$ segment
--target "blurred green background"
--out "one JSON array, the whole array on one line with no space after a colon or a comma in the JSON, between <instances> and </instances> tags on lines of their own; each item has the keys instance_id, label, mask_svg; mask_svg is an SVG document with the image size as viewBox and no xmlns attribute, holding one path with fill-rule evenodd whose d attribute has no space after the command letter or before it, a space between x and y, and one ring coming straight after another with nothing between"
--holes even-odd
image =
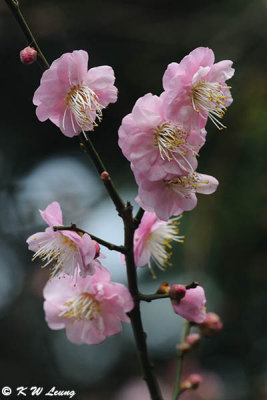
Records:
<instances>
[{"instance_id":1,"label":"blurred green background","mask_svg":"<svg viewBox=\"0 0 267 400\"><path fill-rule=\"evenodd\" d=\"M162 91L162 76L169 62L180 60L197 46L208 46L214 50L217 61L232 59L236 72L230 83L234 100L224 119L227 129L221 133L209 121L207 142L200 154L199 171L215 176L221 184L213 196L199 196L198 206L191 213L185 213L181 223L181 234L186 234L186 241L174 251L173 266L166 274L158 271L156 283L145 270L139 271L142 290L149 292L154 291L161 281L186 282L197 280L207 289L208 310L221 314L225 328L218 337L204 341L195 355L190 356L185 366L186 372L201 372L207 384L193 394L185 394L183 399L228 400L267 399L267 357L266 288L267 274L266 233L267 217L265 210L267 187L266 173L267 81L266 69L267 63L267 0L207 0L192 2L153 0L43 1L21 0L21 8L49 62L70 51L83 48L89 52L89 66L110 65L114 68L119 95L118 102L105 109L103 121L91 136L107 167L124 198L135 199L136 187L129 165L117 145L117 131L123 117L130 112L137 98L149 92L159 95ZM8 7L3 0L0 4L1 64L0 174L1 178L0 209L0 317L1 329L0 386L9 386L15 391L18 386L43 386L48 389L53 386L63 390L74 389L77 393L76 398L84 400L126 400L147 398L138 385L139 370L130 326L126 327L121 335L107 339L105 343L94 347L73 345L67 342L64 332L49 330L44 320L42 289L48 277L47 271L39 269L38 262L32 263L25 241L29 235L44 228L38 212L54 200L61 202L66 223L71 221L95 234L120 243L122 239L122 225L96 176L92 164L79 149L77 140L66 138L51 122L39 123L31 99L42 75L38 65L24 66L19 62L19 51L28 45ZM143 307L144 320L150 350L167 399L174 364L175 346L179 338L182 320L174 315L166 299ZM114 280L126 281L118 255L103 251L107 256L104 264L111 267Z\"/></svg>"}]
</instances>

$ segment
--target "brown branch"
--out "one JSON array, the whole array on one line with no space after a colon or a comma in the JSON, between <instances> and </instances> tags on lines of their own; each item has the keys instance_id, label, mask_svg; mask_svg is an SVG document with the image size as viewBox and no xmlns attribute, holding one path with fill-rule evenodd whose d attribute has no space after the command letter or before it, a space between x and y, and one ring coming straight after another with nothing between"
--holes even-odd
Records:
<instances>
[{"instance_id":1,"label":"brown branch","mask_svg":"<svg viewBox=\"0 0 267 400\"><path fill-rule=\"evenodd\" d=\"M121 211L125 208L125 204L119 195L109 175L106 171L106 169L93 144L91 140L87 137L85 138L84 134L80 132L79 139L81 148L86 152L91 159L94 165L102 180L104 185L116 208L120 216L121 215ZM102 174L106 172L106 178L101 177Z\"/></svg>"},{"instance_id":2,"label":"brown branch","mask_svg":"<svg viewBox=\"0 0 267 400\"><path fill-rule=\"evenodd\" d=\"M54 231L66 230L73 231L77 232L78 233L88 234L91 238L100 244L104 246L110 250L114 250L119 252L121 253L125 253L125 249L126 250L124 246L119 246L104 240L83 230L84 229L79 228L74 224L70 224L72 225L64 226L55 226L53 227Z\"/></svg>"},{"instance_id":3,"label":"brown branch","mask_svg":"<svg viewBox=\"0 0 267 400\"><path fill-rule=\"evenodd\" d=\"M5 1L10 9L21 28L27 40L29 45L33 44L38 54L38 58L41 64L43 69L48 69L50 66L42 52L28 25L20 9L19 5L19 1L15 0L5 0Z\"/></svg>"},{"instance_id":4,"label":"brown branch","mask_svg":"<svg viewBox=\"0 0 267 400\"><path fill-rule=\"evenodd\" d=\"M129 289L135 303L135 307L129 314L131 321L137 347L140 362L143 374L143 379L146 381L152 400L161 400L163 399L156 379L153 372L153 366L149 359L146 342L146 334L143 329L140 310L140 304L137 280L137 276L133 248L134 226L134 221L132 215L132 207L130 203L128 203L122 214L123 222L124 220L125 240L125 245L126 251L125 256L126 262L128 283Z\"/></svg>"}]
</instances>

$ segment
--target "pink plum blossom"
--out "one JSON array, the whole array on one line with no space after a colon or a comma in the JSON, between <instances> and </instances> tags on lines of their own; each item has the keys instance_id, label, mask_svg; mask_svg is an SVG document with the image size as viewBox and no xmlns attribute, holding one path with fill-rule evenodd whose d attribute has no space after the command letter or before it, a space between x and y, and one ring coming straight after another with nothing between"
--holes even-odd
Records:
<instances>
[{"instance_id":1,"label":"pink plum blossom","mask_svg":"<svg viewBox=\"0 0 267 400\"><path fill-rule=\"evenodd\" d=\"M178 301L173 299L171 300L175 313L176 313L191 322L201 323L205 320L206 316L206 309L205 305L206 303L206 299L204 290L200 285L194 288L187 289L185 295L182 299Z\"/></svg>"},{"instance_id":2,"label":"pink plum blossom","mask_svg":"<svg viewBox=\"0 0 267 400\"><path fill-rule=\"evenodd\" d=\"M67 337L72 342L76 344L98 344L104 341L106 337L118 334L122 329L121 321L125 322L129 322L130 320L126 313L132 310L134 304L129 291L125 286L119 283L111 282L111 277L109 272L104 266L98 265L94 275L83 278L78 276L75 285L69 276L65 276L60 275L60 279L55 279L48 282L44 289L44 308L47 322L49 327L56 330L65 328Z\"/></svg>"},{"instance_id":3,"label":"pink plum blossom","mask_svg":"<svg viewBox=\"0 0 267 400\"><path fill-rule=\"evenodd\" d=\"M185 57L178 63L174 62L168 65L163 77L163 86L169 97L169 103L168 114L169 118L193 119L197 125L202 118L206 122L208 116L216 126L221 130L225 127L220 120L223 116L227 108L232 102L232 97L229 88L225 82L233 76L234 70L232 67L232 61L226 60L214 63L214 54L211 49L203 47L198 47Z\"/></svg>"},{"instance_id":4,"label":"pink plum blossom","mask_svg":"<svg viewBox=\"0 0 267 400\"><path fill-rule=\"evenodd\" d=\"M183 176L178 176L168 175L163 179L156 181L151 181L146 179L146 176L138 171L134 170L133 165L131 165L139 188L136 200L141 207L146 211L155 212L158 218L166 222L171 216L180 214L184 211L192 210L197 205L197 198L195 193L210 194L217 190L218 182L214 177L196 172Z\"/></svg>"},{"instance_id":5,"label":"pink plum blossom","mask_svg":"<svg viewBox=\"0 0 267 400\"><path fill-rule=\"evenodd\" d=\"M164 270L171 254L166 250L172 247L170 243L173 240L179 242L183 242L184 237L178 235L179 231L178 226L178 218L167 221L162 221L152 212L145 212L139 226L136 230L134 236L134 250L135 262L137 267L142 267L148 264L149 268L153 271L149 260L152 259L160 269Z\"/></svg>"},{"instance_id":6,"label":"pink plum blossom","mask_svg":"<svg viewBox=\"0 0 267 400\"><path fill-rule=\"evenodd\" d=\"M37 106L36 113L39 120L43 121L50 119L55 125L59 127L64 135L71 137L81 132L89 131L93 130L102 117L102 109L107 107L109 103L114 103L117 99L117 90L114 84L115 79L113 69L109 66L101 66L92 68L87 71L88 61L88 53L83 50L77 50L70 53L66 53L52 63L49 69L44 72L42 77L40 86L35 92L33 99L33 103Z\"/></svg>"},{"instance_id":7,"label":"pink plum blossom","mask_svg":"<svg viewBox=\"0 0 267 400\"><path fill-rule=\"evenodd\" d=\"M119 144L125 157L133 164L135 169L146 173L147 179L152 180L157 180L162 179L169 173L183 175L196 169L197 165L196 157L200 148L204 144L205 140L206 131L200 127L192 129L189 124L186 125L166 118L166 92L159 97L150 93L138 99L131 113L125 116L119 129Z\"/></svg>"},{"instance_id":8,"label":"pink plum blossom","mask_svg":"<svg viewBox=\"0 0 267 400\"><path fill-rule=\"evenodd\" d=\"M44 211L40 211L41 216L43 219L49 226L44 232L39 232L32 235L27 239L29 249L35 252L33 259L39 257L45 263L43 267L51 264L51 278L62 272L72 277L78 273L82 276L86 276L88 274L93 274L95 270L95 266L99 264L99 261L95 259L99 254L99 245L87 234L78 234L77 232L65 230L57 231L53 231L53 226L63 226L62 212L59 203L55 201L48 205Z\"/></svg>"}]
</instances>

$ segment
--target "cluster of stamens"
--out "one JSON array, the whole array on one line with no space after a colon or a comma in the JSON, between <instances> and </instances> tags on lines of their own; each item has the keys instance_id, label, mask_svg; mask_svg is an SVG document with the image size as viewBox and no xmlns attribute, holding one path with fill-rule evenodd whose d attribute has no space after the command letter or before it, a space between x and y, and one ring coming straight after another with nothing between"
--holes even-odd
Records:
<instances>
[{"instance_id":1,"label":"cluster of stamens","mask_svg":"<svg viewBox=\"0 0 267 400\"><path fill-rule=\"evenodd\" d=\"M59 273L63 271L70 275L73 275L73 270L70 269L74 267L74 259L78 253L77 245L70 239L62 234L58 233L53 240L50 239L39 242L38 249L31 260L35 260L38 256L45 264L41 267L45 268L47 265L52 264L51 268L50 279L54 277Z\"/></svg>"},{"instance_id":2,"label":"cluster of stamens","mask_svg":"<svg viewBox=\"0 0 267 400\"><path fill-rule=\"evenodd\" d=\"M225 90L232 88L224 84L217 82L207 82L202 80L197 83L191 90L192 105L195 111L200 113L203 112L208 115L208 116L218 129L222 130L227 127L220 121L224 115L227 109L225 100L228 98L225 94Z\"/></svg>"},{"instance_id":3,"label":"cluster of stamens","mask_svg":"<svg viewBox=\"0 0 267 400\"><path fill-rule=\"evenodd\" d=\"M96 119L99 123L102 118L102 110L103 106L99 103L99 99L96 93L86 85L78 85L71 88L67 94L64 100L67 107L66 107L63 118L63 129L65 129L64 123L67 110L70 109L71 113L70 113L73 130L76 131L73 119L74 116L76 122L79 126L83 132L90 130L97 125Z\"/></svg>"},{"instance_id":4,"label":"cluster of stamens","mask_svg":"<svg viewBox=\"0 0 267 400\"><path fill-rule=\"evenodd\" d=\"M183 176L176 177L169 180L165 180L165 182L166 186L178 194L185 198L190 198L192 193L193 193L197 192L200 187L204 184L209 184L209 180L201 180L199 176L196 172L193 172L193 173Z\"/></svg>"},{"instance_id":5,"label":"cluster of stamens","mask_svg":"<svg viewBox=\"0 0 267 400\"><path fill-rule=\"evenodd\" d=\"M154 145L159 149L160 155L163 160L167 159L168 161L175 160L184 170L184 167L179 160L179 156L185 160L188 163L189 169L193 170L189 162L186 157L189 152L194 156L198 155L197 154L193 146L188 143L188 139L189 135L183 128L175 124L171 121L168 121L158 126L154 133Z\"/></svg>"},{"instance_id":6,"label":"cluster of stamens","mask_svg":"<svg viewBox=\"0 0 267 400\"><path fill-rule=\"evenodd\" d=\"M79 295L68 300L64 305L67 308L59 314L59 317L64 317L69 319L80 320L93 320L100 311L100 303L96 300L94 298L91 294L84 292Z\"/></svg>"},{"instance_id":7,"label":"cluster of stamens","mask_svg":"<svg viewBox=\"0 0 267 400\"><path fill-rule=\"evenodd\" d=\"M169 260L172 254L171 250L172 248L171 242L174 241L184 243L184 236L179 236L179 230L178 226L180 223L178 220L182 217L181 215L168 221L168 223L163 224L159 225L159 227L149 234L146 240L146 246L151 253L152 258L155 263L161 270L166 270L167 265L170 265ZM150 262L149 262L148 266L152 274L153 278L157 278L154 272Z\"/></svg>"}]
</instances>

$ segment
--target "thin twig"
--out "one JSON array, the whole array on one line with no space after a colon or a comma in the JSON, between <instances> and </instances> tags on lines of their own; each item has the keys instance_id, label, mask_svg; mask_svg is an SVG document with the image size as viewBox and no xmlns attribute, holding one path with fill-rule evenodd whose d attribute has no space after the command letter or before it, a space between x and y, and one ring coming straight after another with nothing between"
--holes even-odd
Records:
<instances>
[{"instance_id":1,"label":"thin twig","mask_svg":"<svg viewBox=\"0 0 267 400\"><path fill-rule=\"evenodd\" d=\"M177 400L182 392L180 385L182 369L182 363L184 355L184 352L181 345L179 348L178 346L177 360L177 364L175 376L174 387L173 395L172 400ZM186 320L185 319L184 326L184 332L182 338L181 344L184 343L190 331L190 322Z\"/></svg>"},{"instance_id":2,"label":"thin twig","mask_svg":"<svg viewBox=\"0 0 267 400\"><path fill-rule=\"evenodd\" d=\"M145 211L140 207L134 218L134 227L137 228L138 228L139 225L141 221Z\"/></svg>"},{"instance_id":3,"label":"thin twig","mask_svg":"<svg viewBox=\"0 0 267 400\"><path fill-rule=\"evenodd\" d=\"M106 247L110 250L114 250L119 252L121 253L125 253L126 250L124 246L119 246L104 240L90 233L89 233L82 229L77 227L75 224L70 224L72 225L60 226L55 226L53 227L54 231L66 230L73 231L77 232L78 233L88 234L91 238L100 244Z\"/></svg>"},{"instance_id":4,"label":"thin twig","mask_svg":"<svg viewBox=\"0 0 267 400\"><path fill-rule=\"evenodd\" d=\"M168 298L170 297L169 294L163 293L165 294L160 294L158 293L147 295L140 293L139 294L139 299L142 301L150 302L154 300L166 298Z\"/></svg>"},{"instance_id":5,"label":"thin twig","mask_svg":"<svg viewBox=\"0 0 267 400\"><path fill-rule=\"evenodd\" d=\"M24 34L25 35L29 45L33 44L38 54L39 61L41 62L42 66L44 69L48 69L50 66L48 62L42 52L28 25L20 9L19 5L19 1L15 0L5 0L7 4L21 28Z\"/></svg>"},{"instance_id":6,"label":"thin twig","mask_svg":"<svg viewBox=\"0 0 267 400\"><path fill-rule=\"evenodd\" d=\"M100 176L104 172L106 172L106 169L92 142L88 137L85 138L83 133L82 132L79 136L80 144L81 148L88 154L96 168ZM121 215L121 211L125 208L125 204L119 195L109 175L107 179L102 179L107 191L113 202L119 214L120 215Z\"/></svg>"}]
</instances>

